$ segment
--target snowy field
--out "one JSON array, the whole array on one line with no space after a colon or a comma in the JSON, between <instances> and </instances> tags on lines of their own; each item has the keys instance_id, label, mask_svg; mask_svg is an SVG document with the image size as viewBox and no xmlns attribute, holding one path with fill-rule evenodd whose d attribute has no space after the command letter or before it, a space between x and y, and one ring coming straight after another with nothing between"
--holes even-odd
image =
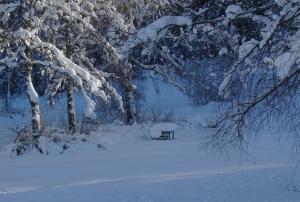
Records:
<instances>
[{"instance_id":1,"label":"snowy field","mask_svg":"<svg viewBox=\"0 0 300 202\"><path fill-rule=\"evenodd\" d=\"M52 148L50 155L41 155L36 153L26 154L25 156L8 158L2 155L0 159L0 202L78 202L89 201L118 202L252 202L300 202L299 184L300 180L299 171L295 160L291 155L290 144L286 141L279 142L278 138L267 133L250 147L249 154L242 154L238 151L226 154L214 154L199 149L202 137L212 132L201 126L204 118L206 107L200 110L186 108L178 111L178 116L184 112L190 114L190 117L185 117L185 122L177 123L178 127L175 131L176 139L171 141L150 141L146 129L150 125L124 126L109 125L101 128L98 132L91 135L87 142L77 142L62 154ZM106 150L100 150L95 146L95 142L105 144Z\"/></svg>"},{"instance_id":2,"label":"snowy field","mask_svg":"<svg viewBox=\"0 0 300 202\"><path fill-rule=\"evenodd\" d=\"M86 150L82 152L71 152L64 155L34 156L26 156L16 159L1 159L0 173L0 202L20 202L57 201L61 202L76 201L135 202L179 202L184 201L231 202L235 201L252 202L300 202L300 193L293 190L292 179L297 180L294 175L296 167L295 163L289 159L289 149L275 144L271 137L264 138L264 144L258 144L252 151L251 155L243 156L238 155L222 156L212 155L198 151L199 144L197 135L185 135L183 131L178 130L176 141L164 142L148 142L117 144L109 147L106 151Z\"/></svg>"}]
</instances>

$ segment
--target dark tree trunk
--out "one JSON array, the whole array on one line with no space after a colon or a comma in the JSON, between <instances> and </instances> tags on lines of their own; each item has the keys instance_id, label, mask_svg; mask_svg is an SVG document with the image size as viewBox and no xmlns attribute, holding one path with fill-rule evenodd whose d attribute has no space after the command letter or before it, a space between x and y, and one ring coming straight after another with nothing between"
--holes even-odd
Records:
<instances>
[{"instance_id":1,"label":"dark tree trunk","mask_svg":"<svg viewBox=\"0 0 300 202\"><path fill-rule=\"evenodd\" d=\"M10 105L11 89L11 73L9 68L7 68L7 89L5 101L5 109L8 113L10 110Z\"/></svg>"},{"instance_id":2,"label":"dark tree trunk","mask_svg":"<svg viewBox=\"0 0 300 202\"><path fill-rule=\"evenodd\" d=\"M76 114L75 110L74 105L73 84L72 79L69 77L67 77L66 85L67 97L67 102L68 120L69 132L72 136L75 132L76 133L77 126L76 125ZM71 59L72 57L72 53L71 40L70 33L71 31L69 22L65 22L67 23L65 31L65 54L67 58ZM67 3L70 1L66 0L64 1Z\"/></svg>"},{"instance_id":3,"label":"dark tree trunk","mask_svg":"<svg viewBox=\"0 0 300 202\"><path fill-rule=\"evenodd\" d=\"M68 117L69 133L72 134L76 133L76 115L74 107L74 103L73 88L73 84L71 79L67 79L66 89L67 93L67 103Z\"/></svg>"},{"instance_id":4,"label":"dark tree trunk","mask_svg":"<svg viewBox=\"0 0 300 202\"><path fill-rule=\"evenodd\" d=\"M137 120L136 117L135 96L134 98L134 89L130 87L125 87L125 106L124 104L126 115L126 123L127 125L131 125L135 124Z\"/></svg>"}]
</instances>

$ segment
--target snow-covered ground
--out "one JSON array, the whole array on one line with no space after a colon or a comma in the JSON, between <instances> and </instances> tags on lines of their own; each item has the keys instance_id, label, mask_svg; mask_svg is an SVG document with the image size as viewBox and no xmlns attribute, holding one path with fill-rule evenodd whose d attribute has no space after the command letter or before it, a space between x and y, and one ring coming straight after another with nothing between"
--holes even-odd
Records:
<instances>
[{"instance_id":1,"label":"snow-covered ground","mask_svg":"<svg viewBox=\"0 0 300 202\"><path fill-rule=\"evenodd\" d=\"M50 155L43 155L33 152L20 157L8 157L0 154L0 202L83 202L87 201L120 202L249 202L300 202L300 170L297 166L296 160L292 158L289 140L278 142L278 137L265 129L263 136L249 147L249 154L242 154L238 151L224 154L213 154L208 151L200 150L202 138L212 132L204 127L207 119L215 110L220 110L219 105L212 104L203 107L180 107L173 113L174 123L166 125L175 128L175 140L167 141L152 141L149 135L164 126L163 124L145 123L141 125L125 126L114 124L102 126L88 137L79 135L73 142L69 143L70 147L61 154L61 149L52 144L47 145L47 141L44 142L50 151ZM10 118L2 115L1 124L19 124L24 118L17 116ZM0 148L13 139L13 133L2 129L4 133L9 133L0 138ZM96 147L99 144L104 145L105 149Z\"/></svg>"},{"instance_id":2,"label":"snow-covered ground","mask_svg":"<svg viewBox=\"0 0 300 202\"><path fill-rule=\"evenodd\" d=\"M210 202L249 202L300 202L300 193L293 190L293 182L299 182L299 176L294 175L296 166L289 156L289 148L278 144L273 137L266 137L251 150L251 155L242 156L236 154L216 156L199 150L199 139L202 133L186 135L187 131L178 129L176 133L176 140L163 142L153 141L143 141L133 143L117 144L111 145L106 151L89 150L70 152L63 155L36 156L30 155L17 158L0 158L0 202L7 202L41 201L70 202L94 201L117 202L180 202L184 201L193 202L205 201Z\"/></svg>"}]
</instances>

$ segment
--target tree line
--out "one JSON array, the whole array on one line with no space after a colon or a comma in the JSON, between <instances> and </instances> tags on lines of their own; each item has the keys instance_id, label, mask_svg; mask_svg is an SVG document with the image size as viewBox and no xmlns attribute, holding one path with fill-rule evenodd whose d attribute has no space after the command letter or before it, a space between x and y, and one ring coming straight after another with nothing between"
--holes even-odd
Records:
<instances>
[{"instance_id":1,"label":"tree line","mask_svg":"<svg viewBox=\"0 0 300 202\"><path fill-rule=\"evenodd\" d=\"M150 1L122 0L3 0L0 4L0 69L6 94L6 105L8 109L12 86L22 87L19 83L24 83L32 111L32 132L37 135L41 129L39 99L41 93L48 99L50 104L55 104L55 95L66 91L67 101L69 133L74 134L76 130L76 112L74 106L74 88L82 94L86 103L85 116L92 118L96 105L100 99L102 103L115 102L119 109L126 114L126 124L133 124L137 122L136 101L139 88L133 82L145 72L160 77L189 96L199 105L212 101L230 102L232 106L212 124L218 131L211 139L211 145L246 144L248 138L245 134L246 129L252 123L251 118L260 116L262 120L268 120L271 114L282 113L289 116L289 127L299 132L299 103L297 99L299 92L299 51L300 45L299 22L300 0L261 0L257 1L237 0L224 1L220 0L154 0Z\"/></svg>"}]
</instances>

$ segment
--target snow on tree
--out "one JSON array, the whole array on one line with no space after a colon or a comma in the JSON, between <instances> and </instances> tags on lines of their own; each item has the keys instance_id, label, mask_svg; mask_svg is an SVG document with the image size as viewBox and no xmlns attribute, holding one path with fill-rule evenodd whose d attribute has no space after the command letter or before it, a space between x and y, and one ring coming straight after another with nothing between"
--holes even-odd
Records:
<instances>
[{"instance_id":1,"label":"snow on tree","mask_svg":"<svg viewBox=\"0 0 300 202\"><path fill-rule=\"evenodd\" d=\"M227 36L225 32L212 25L221 21L219 18L213 18L208 20L206 15L208 15L212 5L203 6L205 3L190 1L177 1L170 4L174 11L170 11L165 15L159 17L146 26L139 29L134 33L130 33L128 37L117 49L123 59L126 60L134 66L134 69L140 69L160 75L169 83L173 85L186 94L186 89L180 83L178 80L182 80L183 76L186 72L184 63L192 56L194 61L198 57L204 56L199 51L199 42L205 42L209 43L208 35L216 35L215 39L220 40L216 37L222 35ZM201 50L202 52L210 53L206 50ZM220 49L225 50L225 47L220 47Z\"/></svg>"},{"instance_id":2,"label":"snow on tree","mask_svg":"<svg viewBox=\"0 0 300 202\"><path fill-rule=\"evenodd\" d=\"M106 102L109 100L109 96L105 92L106 89L113 97L117 99L121 109L122 107L122 102L119 95L116 92L106 80L104 74L101 75L101 72L97 72L97 77L91 74L87 68L78 65L64 55L63 51L59 49L53 44L49 42L45 42L41 33L50 28L47 20L58 20L66 16L71 20L78 22L85 28L94 31L93 27L89 22L89 17L85 17L81 12L80 1L74 1L67 3L59 1L30 1L22 0L17 3L11 4L4 4L1 19L5 19L13 10L20 10L20 14L12 17L21 22L16 27L8 27L12 30L9 34L14 40L9 42L15 43L16 50L20 55L25 65L27 93L32 107L32 125L34 134L41 129L40 122L40 116L38 98L39 97L33 86L31 77L32 68L32 64L38 65L40 67L53 69L61 73L69 76L72 80L82 91L87 103L86 116L92 116L94 105L85 90L101 98ZM42 58L33 58L33 52L43 54Z\"/></svg>"},{"instance_id":3,"label":"snow on tree","mask_svg":"<svg viewBox=\"0 0 300 202\"><path fill-rule=\"evenodd\" d=\"M275 1L276 5L271 1L267 2L261 7L246 7L239 10L238 15L235 16L235 20L246 17L249 18L261 28L257 38L244 41L239 47L239 55L238 59L235 63L225 74L224 79L219 88L219 94L223 96L230 96L232 87L236 82L240 82L242 87L240 95L236 96L235 100L227 112L216 122L217 132L210 140L213 146L236 145L246 145L252 136L246 136L248 127L265 123L271 115L277 114L277 118L285 122L287 127L294 128L292 129L299 132L298 123L298 119L293 118L299 111L299 106L297 103L297 93L299 90L299 40L299 25L300 1L296 0L294 1ZM293 134L297 137L300 135L296 132ZM261 116L259 119L253 117ZM293 112L289 110L293 109Z\"/></svg>"},{"instance_id":4,"label":"snow on tree","mask_svg":"<svg viewBox=\"0 0 300 202\"><path fill-rule=\"evenodd\" d=\"M159 40L165 33L170 26L182 26L186 25L188 26L192 25L192 21L190 17L180 16L163 16L146 27L141 29L137 34L130 38L119 48L119 52L121 53L124 58L125 58L129 57L125 54L129 54L131 50L140 44L145 43L151 43L159 41Z\"/></svg>"},{"instance_id":5,"label":"snow on tree","mask_svg":"<svg viewBox=\"0 0 300 202\"><path fill-rule=\"evenodd\" d=\"M208 1L180 0L157 0L153 1L123 0L100 1L96 0L53 0L49 1L8 0L1 2L0 14L1 18L0 31L2 35L0 47L0 70L8 72L15 68L26 68L27 93L31 101L35 122L39 122L38 94L32 83L32 71L44 69L49 79L46 95L52 102L53 98L67 81L66 87L68 98L70 116L75 117L72 95L73 87L81 91L86 101L86 116L93 116L96 102L91 99L91 95L100 96L105 103L115 98L122 110L123 106L121 98L111 84L111 80L118 83L124 96L124 106L128 124L134 124L138 119L135 105L137 86L134 85L135 79L145 72L150 72L151 76L159 76L183 92L193 96L206 97L205 102L212 100L232 101L232 107L216 124L219 133L214 138L215 144L224 143L241 143L246 142L243 128L247 125L249 117L256 112L270 112L262 106L283 106L279 104L290 101L294 98L299 85L299 23L300 1L296 0L225 1L221 0ZM70 118L70 131L74 131L75 119ZM40 124L34 124L36 132L40 129Z\"/></svg>"}]
</instances>

